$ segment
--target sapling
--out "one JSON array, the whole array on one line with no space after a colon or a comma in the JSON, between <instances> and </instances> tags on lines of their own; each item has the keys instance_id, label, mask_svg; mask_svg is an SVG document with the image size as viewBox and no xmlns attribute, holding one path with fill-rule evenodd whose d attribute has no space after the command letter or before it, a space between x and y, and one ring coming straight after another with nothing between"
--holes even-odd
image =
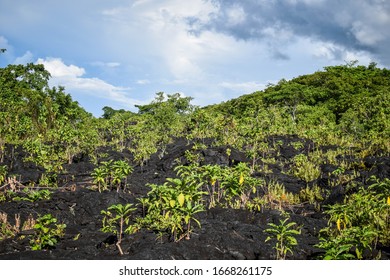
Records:
<instances>
[{"instance_id":1,"label":"sapling","mask_svg":"<svg viewBox=\"0 0 390 280\"><path fill-rule=\"evenodd\" d=\"M123 251L121 247L122 238L124 231L124 225L128 225L131 213L138 209L134 207L132 203L124 205L120 204L112 205L105 210L100 211L104 216L102 222L103 225L102 230L104 232L110 232L116 234L118 238L116 245L121 255L123 255ZM114 214L111 212L113 210Z\"/></svg>"},{"instance_id":2,"label":"sapling","mask_svg":"<svg viewBox=\"0 0 390 280\"><path fill-rule=\"evenodd\" d=\"M271 235L266 238L265 242L268 242L270 240L276 240L274 248L276 251L276 259L280 259L284 260L288 253L294 254L292 248L298 244L296 239L293 235L299 235L301 232L295 229L296 223L294 222L287 223L290 217L287 216L284 220L280 220L278 225L273 223L268 223L269 228L263 231Z\"/></svg>"}]
</instances>

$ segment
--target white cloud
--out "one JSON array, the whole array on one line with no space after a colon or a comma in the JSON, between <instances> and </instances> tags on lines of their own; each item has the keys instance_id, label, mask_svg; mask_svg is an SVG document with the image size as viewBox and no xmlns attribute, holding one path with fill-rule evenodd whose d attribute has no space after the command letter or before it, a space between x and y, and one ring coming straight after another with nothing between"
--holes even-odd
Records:
<instances>
[{"instance_id":1,"label":"white cloud","mask_svg":"<svg viewBox=\"0 0 390 280\"><path fill-rule=\"evenodd\" d=\"M353 23L351 30L353 33L356 39L361 43L365 45L372 46L378 43L382 40L384 39L384 35L376 30L373 29L376 27L367 25L361 21L357 21Z\"/></svg>"},{"instance_id":2,"label":"white cloud","mask_svg":"<svg viewBox=\"0 0 390 280\"><path fill-rule=\"evenodd\" d=\"M122 42L121 46L115 46L119 53L126 54L124 59L130 60L136 57L148 57L154 60L150 63L154 65L159 64L153 71L166 72L162 74L165 78L170 75L173 80L202 79L204 71L203 66L200 61L206 53L212 51L216 46L204 39L209 35L197 37L189 33L187 21L190 16L198 19L196 20L206 20L215 7L211 4L201 0L187 1L184 6L182 1L174 0L166 1L137 1L132 5L111 8L102 12L105 16L110 31L111 41L119 40ZM129 48L133 49L130 57L129 55ZM134 38L137 38L137 45L134 44Z\"/></svg>"},{"instance_id":3,"label":"white cloud","mask_svg":"<svg viewBox=\"0 0 390 280\"><path fill-rule=\"evenodd\" d=\"M102 98L121 103L124 106L129 107L140 102L140 101L127 97L131 88L125 87L121 87L110 84L105 81L95 77L91 78L83 77L86 73L84 68L73 65L67 65L59 58L49 58L43 59L41 58L37 60L37 64L43 64L47 70L51 73L52 78L50 82L54 85L60 85L65 87L67 91L73 92L74 91L80 94L94 96L92 97Z\"/></svg>"},{"instance_id":4,"label":"white cloud","mask_svg":"<svg viewBox=\"0 0 390 280\"><path fill-rule=\"evenodd\" d=\"M81 76L85 74L85 69L74 65L65 65L61 59L59 58L48 58L44 59L40 58L37 60L37 64L42 64L44 65L46 70L50 72L53 78L63 78L67 77L71 79L76 79Z\"/></svg>"},{"instance_id":5,"label":"white cloud","mask_svg":"<svg viewBox=\"0 0 390 280\"><path fill-rule=\"evenodd\" d=\"M33 54L29 51L28 51L23 55L21 56L16 58L13 63L14 64L26 64L32 62L33 62L34 58Z\"/></svg>"}]
</instances>

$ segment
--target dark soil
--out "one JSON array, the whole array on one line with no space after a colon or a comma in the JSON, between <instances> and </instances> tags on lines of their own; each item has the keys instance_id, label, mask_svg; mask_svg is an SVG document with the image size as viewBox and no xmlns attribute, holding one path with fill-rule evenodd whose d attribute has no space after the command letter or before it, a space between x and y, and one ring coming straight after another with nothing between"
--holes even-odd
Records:
<instances>
[{"instance_id":1,"label":"dark soil","mask_svg":"<svg viewBox=\"0 0 390 280\"><path fill-rule=\"evenodd\" d=\"M137 203L137 198L144 196L150 189L146 183L163 184L166 178L175 177L174 167L178 158L185 164L184 152L192 147L185 139L179 139L167 147L167 152L162 159L154 154L144 167L135 166L134 171L128 179L130 192L107 191L102 193L91 189L92 183L91 173L95 166L91 163L86 155L77 157L73 164L64 166L65 173L59 176L59 188L55 190L50 200L34 202L14 201L0 203L0 211L8 214L9 220L14 225L14 214L20 214L23 223L31 213L34 217L48 213L56 217L58 221L67 225L64 236L55 248L39 251L32 251L29 246L29 232L21 232L14 238L0 241L0 259L157 259L219 259L276 259L272 242L264 242L267 236L263 231L269 222L278 223L281 217L279 210L265 210L258 212L221 208L214 208L201 213L198 217L202 228L195 227L191 239L173 243L167 236L160 238L153 232L143 230L131 235L125 235L122 242L124 255L120 256L115 245L116 237L100 231L102 224L101 211L113 204L124 203ZM318 232L327 225L327 220L321 210L324 205L342 201L347 191L343 185L330 188L328 184L328 175L338 167L325 164L322 167L322 178L310 184L317 184L329 193L327 199L318 207L307 204L289 210L292 220L302 227L302 234L297 237L298 245L290 259L316 259L322 251L313 246L318 243ZM274 152L278 163L269 164L272 173L259 173L254 175L269 180L276 180L283 183L288 192L298 193L307 183L282 171L279 163L287 161L299 153L306 153L315 148L312 142L292 136L269 137L269 143L280 143ZM203 164L217 164L227 166L243 162L251 162L244 154L232 148L230 158L226 154L226 147L213 147L211 139L206 142L208 148L200 152L203 157ZM32 181L37 182L43 170L30 163L23 162L23 151L16 149L13 154L13 158L7 157L4 162L13 168L8 173L21 175L17 178L23 185ZM390 158L381 156L364 158L364 166L359 169L361 175L357 180L364 184L372 174L380 178L390 178ZM105 149L109 159L123 159L132 160L132 155L127 152L120 153L109 149ZM383 259L390 259L390 248L381 248ZM297 150L288 144L298 140L305 144ZM142 209L140 205L134 216L142 216ZM323 147L323 149L332 149L335 147ZM353 157L345 160L354 161Z\"/></svg>"}]
</instances>

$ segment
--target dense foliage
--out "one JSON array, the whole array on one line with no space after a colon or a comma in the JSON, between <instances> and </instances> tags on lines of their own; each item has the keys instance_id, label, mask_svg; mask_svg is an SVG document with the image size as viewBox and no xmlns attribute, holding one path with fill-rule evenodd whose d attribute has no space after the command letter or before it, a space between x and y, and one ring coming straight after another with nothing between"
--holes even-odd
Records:
<instances>
[{"instance_id":1,"label":"dense foliage","mask_svg":"<svg viewBox=\"0 0 390 280\"><path fill-rule=\"evenodd\" d=\"M255 119L255 124L263 134L284 133L297 133L303 137L307 137L321 143L327 143L363 145L375 144L379 148L389 151L390 123L389 115L390 111L390 70L377 68L375 62L367 66L355 66L355 62L342 66L335 66L325 67L324 71L319 71L313 74L301 76L288 81L282 79L277 85L270 85L263 91L244 96L221 104L209 107L209 111L218 111L225 115L234 116L243 124L248 124Z\"/></svg>"}]
</instances>

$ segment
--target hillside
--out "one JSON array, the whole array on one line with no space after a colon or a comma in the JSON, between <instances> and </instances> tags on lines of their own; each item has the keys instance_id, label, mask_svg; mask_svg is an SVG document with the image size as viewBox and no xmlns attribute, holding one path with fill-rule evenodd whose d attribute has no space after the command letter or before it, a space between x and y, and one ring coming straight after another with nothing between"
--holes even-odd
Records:
<instances>
[{"instance_id":1,"label":"hillside","mask_svg":"<svg viewBox=\"0 0 390 280\"><path fill-rule=\"evenodd\" d=\"M10 65L0 71L0 259L390 259L390 71L374 65L360 66L352 63L341 66L330 66L321 71L271 85L264 90L219 104L201 108L191 105L192 98L158 93L151 104L137 106L138 113L104 107L102 118L95 118L78 105L63 88L50 88L47 83L51 75L40 65ZM282 243L278 237L282 232L288 242Z\"/></svg>"}]
</instances>

